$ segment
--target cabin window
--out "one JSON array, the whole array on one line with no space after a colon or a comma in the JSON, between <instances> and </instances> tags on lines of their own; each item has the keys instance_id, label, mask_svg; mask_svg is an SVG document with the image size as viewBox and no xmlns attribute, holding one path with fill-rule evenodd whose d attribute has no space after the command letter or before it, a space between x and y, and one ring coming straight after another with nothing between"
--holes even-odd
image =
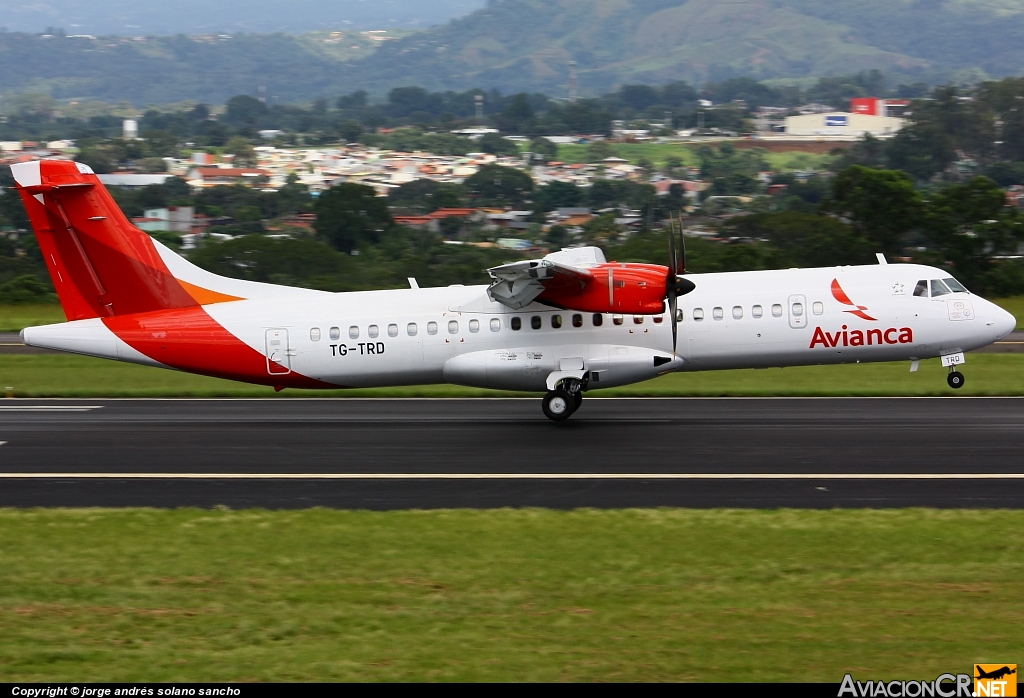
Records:
<instances>
[{"instance_id":1,"label":"cabin window","mask_svg":"<svg viewBox=\"0 0 1024 698\"><path fill-rule=\"evenodd\" d=\"M772 304L772 316L778 318L782 317L783 313L783 309L781 304Z\"/></svg>"},{"instance_id":2,"label":"cabin window","mask_svg":"<svg viewBox=\"0 0 1024 698\"><path fill-rule=\"evenodd\" d=\"M561 315L556 314L551 316L551 327L556 330L562 326L562 319Z\"/></svg>"},{"instance_id":3,"label":"cabin window","mask_svg":"<svg viewBox=\"0 0 1024 698\"><path fill-rule=\"evenodd\" d=\"M388 325L388 337L397 337L399 332L398 325L393 323Z\"/></svg>"},{"instance_id":4,"label":"cabin window","mask_svg":"<svg viewBox=\"0 0 1024 698\"><path fill-rule=\"evenodd\" d=\"M970 293L967 289L953 278L948 278L944 280L945 285L954 293Z\"/></svg>"},{"instance_id":5,"label":"cabin window","mask_svg":"<svg viewBox=\"0 0 1024 698\"><path fill-rule=\"evenodd\" d=\"M704 312L702 308L695 308L692 313L692 316L694 320L699 322L704 320Z\"/></svg>"},{"instance_id":6,"label":"cabin window","mask_svg":"<svg viewBox=\"0 0 1024 698\"><path fill-rule=\"evenodd\" d=\"M537 330L541 329L542 325L542 321L540 316L531 316L531 325L532 329Z\"/></svg>"},{"instance_id":7,"label":"cabin window","mask_svg":"<svg viewBox=\"0 0 1024 698\"><path fill-rule=\"evenodd\" d=\"M814 315L823 315L823 303L819 301L815 301L812 306L812 311Z\"/></svg>"},{"instance_id":8,"label":"cabin window","mask_svg":"<svg viewBox=\"0 0 1024 698\"><path fill-rule=\"evenodd\" d=\"M491 332L499 332L501 325L500 319L496 318L491 318L489 325Z\"/></svg>"},{"instance_id":9,"label":"cabin window","mask_svg":"<svg viewBox=\"0 0 1024 698\"><path fill-rule=\"evenodd\" d=\"M684 316L682 308L678 308L676 313L676 317L675 319L676 323L679 323L684 321Z\"/></svg>"},{"instance_id":10,"label":"cabin window","mask_svg":"<svg viewBox=\"0 0 1024 698\"><path fill-rule=\"evenodd\" d=\"M714 307L712 315L714 320L721 321L724 317L724 311L722 307Z\"/></svg>"},{"instance_id":11,"label":"cabin window","mask_svg":"<svg viewBox=\"0 0 1024 698\"><path fill-rule=\"evenodd\" d=\"M622 325L624 321L624 316L617 314L613 314L612 319L614 325Z\"/></svg>"},{"instance_id":12,"label":"cabin window","mask_svg":"<svg viewBox=\"0 0 1024 698\"><path fill-rule=\"evenodd\" d=\"M407 326L407 334L410 336L416 336L418 332L418 327L416 323L409 323Z\"/></svg>"},{"instance_id":13,"label":"cabin window","mask_svg":"<svg viewBox=\"0 0 1024 698\"><path fill-rule=\"evenodd\" d=\"M763 310L762 306L758 305L754 305L751 310L751 314L753 318L758 319L763 316Z\"/></svg>"},{"instance_id":14,"label":"cabin window","mask_svg":"<svg viewBox=\"0 0 1024 698\"><path fill-rule=\"evenodd\" d=\"M475 333L479 332L480 326L479 320L475 319L471 319L468 324L468 328L471 333Z\"/></svg>"},{"instance_id":15,"label":"cabin window","mask_svg":"<svg viewBox=\"0 0 1024 698\"><path fill-rule=\"evenodd\" d=\"M732 317L737 320L742 319L743 315L743 308L740 306L734 306L732 309Z\"/></svg>"},{"instance_id":16,"label":"cabin window","mask_svg":"<svg viewBox=\"0 0 1024 698\"><path fill-rule=\"evenodd\" d=\"M427 331L428 335L436 335L438 331L438 326L436 322L430 321L427 325Z\"/></svg>"},{"instance_id":17,"label":"cabin window","mask_svg":"<svg viewBox=\"0 0 1024 698\"><path fill-rule=\"evenodd\" d=\"M350 339L358 339L360 332L358 326L350 326L348 333Z\"/></svg>"},{"instance_id":18,"label":"cabin window","mask_svg":"<svg viewBox=\"0 0 1024 698\"><path fill-rule=\"evenodd\" d=\"M329 335L330 339L335 341L341 338L341 332L339 327L331 327L329 331Z\"/></svg>"},{"instance_id":19,"label":"cabin window","mask_svg":"<svg viewBox=\"0 0 1024 698\"><path fill-rule=\"evenodd\" d=\"M454 320L450 320L448 323L448 330L449 334L457 334L459 330L459 325L458 321Z\"/></svg>"},{"instance_id":20,"label":"cabin window","mask_svg":"<svg viewBox=\"0 0 1024 698\"><path fill-rule=\"evenodd\" d=\"M312 328L310 331L310 337L311 341L318 342L321 338L321 332L320 328Z\"/></svg>"},{"instance_id":21,"label":"cabin window","mask_svg":"<svg viewBox=\"0 0 1024 698\"><path fill-rule=\"evenodd\" d=\"M603 325L603 315L599 313L594 313L592 319L593 324L595 327L599 327Z\"/></svg>"},{"instance_id":22,"label":"cabin window","mask_svg":"<svg viewBox=\"0 0 1024 698\"><path fill-rule=\"evenodd\" d=\"M931 297L937 297L949 294L951 290L940 280L934 279L930 281L931 291Z\"/></svg>"},{"instance_id":23,"label":"cabin window","mask_svg":"<svg viewBox=\"0 0 1024 698\"><path fill-rule=\"evenodd\" d=\"M638 325L643 324L644 320L644 316L640 315L635 315L634 317L633 315L633 320L634 324Z\"/></svg>"},{"instance_id":24,"label":"cabin window","mask_svg":"<svg viewBox=\"0 0 1024 698\"><path fill-rule=\"evenodd\" d=\"M653 317L653 321L655 324L659 324L663 323L664 319L664 316L660 315L658 315Z\"/></svg>"},{"instance_id":25,"label":"cabin window","mask_svg":"<svg viewBox=\"0 0 1024 698\"><path fill-rule=\"evenodd\" d=\"M804 314L804 309L802 303L798 302L794 302L791 306L791 312L794 317L800 317Z\"/></svg>"},{"instance_id":26,"label":"cabin window","mask_svg":"<svg viewBox=\"0 0 1024 698\"><path fill-rule=\"evenodd\" d=\"M510 322L510 326L513 331L519 331L522 325L521 318L517 316L512 317Z\"/></svg>"},{"instance_id":27,"label":"cabin window","mask_svg":"<svg viewBox=\"0 0 1024 698\"><path fill-rule=\"evenodd\" d=\"M368 338L377 338L379 335L379 328L376 324L368 326Z\"/></svg>"},{"instance_id":28,"label":"cabin window","mask_svg":"<svg viewBox=\"0 0 1024 698\"><path fill-rule=\"evenodd\" d=\"M581 328L583 325L583 318L582 314L573 314L572 319L572 326L575 328Z\"/></svg>"}]
</instances>

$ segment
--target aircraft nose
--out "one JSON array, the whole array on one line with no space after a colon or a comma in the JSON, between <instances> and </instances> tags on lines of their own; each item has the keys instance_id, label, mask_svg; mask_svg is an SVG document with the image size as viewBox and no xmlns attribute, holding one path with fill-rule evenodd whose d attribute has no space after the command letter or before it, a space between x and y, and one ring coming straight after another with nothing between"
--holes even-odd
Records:
<instances>
[{"instance_id":1,"label":"aircraft nose","mask_svg":"<svg viewBox=\"0 0 1024 698\"><path fill-rule=\"evenodd\" d=\"M997 339L1000 339L1013 331L1016 327L1016 320L1014 316L1005 310L997 306L993 306L993 316L994 326L998 335Z\"/></svg>"}]
</instances>

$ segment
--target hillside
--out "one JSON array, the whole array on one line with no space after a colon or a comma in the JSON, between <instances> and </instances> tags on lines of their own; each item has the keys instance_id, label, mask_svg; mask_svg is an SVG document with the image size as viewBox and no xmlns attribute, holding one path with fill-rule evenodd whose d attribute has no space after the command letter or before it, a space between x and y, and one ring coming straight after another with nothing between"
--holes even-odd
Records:
<instances>
[{"instance_id":1,"label":"hillside","mask_svg":"<svg viewBox=\"0 0 1024 698\"><path fill-rule=\"evenodd\" d=\"M107 101L128 100L138 105L193 99L217 103L236 93L253 93L262 84L273 99L293 101L366 89L379 95L398 85L418 85L431 89L497 88L506 93L523 90L565 94L570 60L578 63L580 94L596 94L622 83L657 83L681 79L697 83L742 75L761 79L840 75L877 67L894 81L945 80L982 72L993 77L1019 73L1024 60L1024 0L865 0L845 4L816 0L497 0L462 18L391 41L376 41L355 31L333 40L326 34L236 34L231 40L208 37L149 37L145 41L111 38L42 38L37 35L0 32L0 89L4 92L45 91L59 98L99 98ZM298 15L308 3L296 3Z\"/></svg>"},{"instance_id":2,"label":"hillside","mask_svg":"<svg viewBox=\"0 0 1024 698\"><path fill-rule=\"evenodd\" d=\"M845 74L872 67L903 78L942 78L956 71L979 68L994 76L1018 72L1024 60L1024 3L1019 0L864 0L847 4L809 0L503 0L447 25L387 45L364 64L365 79L387 83L412 75L436 87L474 84L519 89L565 90L569 60L578 61L581 88L597 92L622 82L704 81L742 75L758 78L799 77Z\"/></svg>"}]
</instances>

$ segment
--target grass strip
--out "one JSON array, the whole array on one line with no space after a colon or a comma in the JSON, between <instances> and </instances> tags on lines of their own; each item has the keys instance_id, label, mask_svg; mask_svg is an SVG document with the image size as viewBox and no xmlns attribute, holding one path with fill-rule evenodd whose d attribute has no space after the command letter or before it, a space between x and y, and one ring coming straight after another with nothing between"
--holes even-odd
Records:
<instances>
[{"instance_id":1,"label":"grass strip","mask_svg":"<svg viewBox=\"0 0 1024 698\"><path fill-rule=\"evenodd\" d=\"M930 679L942 672L969 672L973 662L1019 662L1020 639L1012 619L1024 613L1024 511L932 510L453 510L381 512L352 511L0 509L0 681L318 681L427 680L546 681L556 680L839 681L848 670L857 678Z\"/></svg>"},{"instance_id":2,"label":"grass strip","mask_svg":"<svg viewBox=\"0 0 1024 698\"><path fill-rule=\"evenodd\" d=\"M781 369L750 369L672 374L622 388L588 391L590 397L743 396L1005 396L1024 395L1024 354L970 354L963 370L967 379L965 387L955 392L945 382L946 371L937 359L921 361L919 372L909 373L909 362L796 367ZM435 385L323 391L286 390L276 394L272 388L83 356L49 354L45 355L0 355L0 389L13 388L15 397L436 397L501 397L536 394L498 391L447 385Z\"/></svg>"},{"instance_id":3,"label":"grass strip","mask_svg":"<svg viewBox=\"0 0 1024 698\"><path fill-rule=\"evenodd\" d=\"M60 306L56 304L0 304L0 332L17 332L26 327L65 322L66 318Z\"/></svg>"}]
</instances>

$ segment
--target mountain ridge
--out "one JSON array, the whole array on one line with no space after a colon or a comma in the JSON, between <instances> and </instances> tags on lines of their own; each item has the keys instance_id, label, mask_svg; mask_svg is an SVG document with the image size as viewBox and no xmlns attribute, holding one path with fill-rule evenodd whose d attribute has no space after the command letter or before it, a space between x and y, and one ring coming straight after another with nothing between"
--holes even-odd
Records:
<instances>
[{"instance_id":1,"label":"mountain ridge","mask_svg":"<svg viewBox=\"0 0 1024 698\"><path fill-rule=\"evenodd\" d=\"M580 95L599 94L626 83L660 84L681 79L696 84L743 76L760 80L844 75L878 68L894 82L944 82L968 75L997 77L1019 74L1024 63L1024 0L859 0L855 7L818 0L494 0L477 10L435 27L383 42L351 30L334 39L326 34L237 34L231 39L187 36L44 40L37 35L0 33L0 84L6 92L42 91L62 99L128 100L139 106L191 99L218 103L237 93L255 94L259 85L266 86L268 96L279 101L301 101L365 89L378 96L397 86L417 85L432 90L498 89L505 93L528 91L560 96L567 94L570 62L576 62Z\"/></svg>"}]
</instances>

